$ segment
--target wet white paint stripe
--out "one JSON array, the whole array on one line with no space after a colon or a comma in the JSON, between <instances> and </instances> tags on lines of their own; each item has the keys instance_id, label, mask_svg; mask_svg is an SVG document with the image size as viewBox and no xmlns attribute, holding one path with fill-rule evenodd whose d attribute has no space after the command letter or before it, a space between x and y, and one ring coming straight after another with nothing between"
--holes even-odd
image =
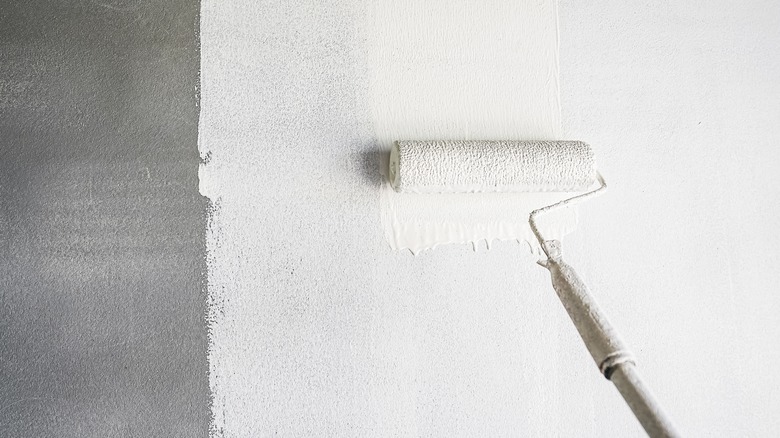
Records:
<instances>
[{"instance_id":1,"label":"wet white paint stripe","mask_svg":"<svg viewBox=\"0 0 780 438\"><path fill-rule=\"evenodd\" d=\"M490 1L486 2L407 1L377 2L371 35L372 107L376 135L383 150L389 151L394 140L530 140L561 139L560 107L559 103L557 1L525 2ZM441 244L499 240L525 240L537 246L527 222L531 211L562 199L558 194L510 195L423 195L394 193L386 183L382 190L383 223L388 242L393 249L410 249L415 253ZM563 210L544 218L548 236L559 238L576 226L576 216L574 210Z\"/></svg>"}]
</instances>

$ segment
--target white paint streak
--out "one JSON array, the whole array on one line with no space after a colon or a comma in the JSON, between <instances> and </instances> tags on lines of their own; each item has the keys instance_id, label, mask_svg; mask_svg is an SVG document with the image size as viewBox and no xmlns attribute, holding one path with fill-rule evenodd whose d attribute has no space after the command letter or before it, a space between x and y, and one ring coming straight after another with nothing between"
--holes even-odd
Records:
<instances>
[{"instance_id":1,"label":"white paint streak","mask_svg":"<svg viewBox=\"0 0 780 438\"><path fill-rule=\"evenodd\" d=\"M378 1L371 31L372 67L372 107L375 132L380 143L388 151L393 140L561 140L557 52L558 48L556 2L551 0L537 1L428 1Z\"/></svg>"},{"instance_id":2,"label":"white paint streak","mask_svg":"<svg viewBox=\"0 0 780 438\"><path fill-rule=\"evenodd\" d=\"M558 78L556 1L510 2L501 1L479 2L420 1L407 0L399 2L377 2L371 35L373 111L374 128L382 150L389 151L394 140L540 140L561 138ZM393 192L387 183L382 188L382 217L388 242L394 250L409 248L414 253L443 244L501 240L528 241L534 249L538 247L528 225L529 212L562 199L555 194L523 195L474 195L420 196ZM565 210L545 219L551 237L559 239L576 227L575 210Z\"/></svg>"},{"instance_id":3,"label":"white paint streak","mask_svg":"<svg viewBox=\"0 0 780 438\"><path fill-rule=\"evenodd\" d=\"M539 245L528 224L529 215L534 210L571 197L571 193L496 193L462 194L457 193L421 194L396 193L387 181L381 192L382 199L383 221L387 240L393 250L408 249L415 253L444 244L473 244L485 240L489 246L493 240L515 240L528 243L532 252L539 254ZM559 239L576 228L576 215L574 210L569 208L553 211L540 220L540 230L543 235Z\"/></svg>"}]
</instances>

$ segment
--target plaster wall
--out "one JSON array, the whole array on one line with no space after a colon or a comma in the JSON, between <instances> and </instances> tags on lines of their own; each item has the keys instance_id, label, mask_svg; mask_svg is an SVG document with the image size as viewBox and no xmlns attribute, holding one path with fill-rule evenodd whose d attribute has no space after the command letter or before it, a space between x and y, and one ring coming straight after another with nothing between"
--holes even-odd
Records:
<instances>
[{"instance_id":1,"label":"plaster wall","mask_svg":"<svg viewBox=\"0 0 780 438\"><path fill-rule=\"evenodd\" d=\"M379 2L258 3L238 0L203 2L203 111L200 151L208 160L201 170L201 191L215 203L209 231L211 322L210 374L217 435L466 436L642 436L641 430L613 387L599 375L550 287L546 272L518 245L506 243L475 253L467 246L447 246L417 257L390 251L382 235L377 204L381 142L372 123L370 38ZM778 271L773 268L780 240L777 236L778 128L778 7L774 4L723 1L681 4L565 3L558 6L563 136L591 142L612 190L582 208L579 230L566 239L566 250L638 357L642 371L683 432L692 435L769 435L780 426L775 411L780 380L773 370L778 358ZM434 6L400 5L410 16L473 26L470 1L438 9ZM477 25L494 31L497 21L487 20ZM417 31L398 26L401 36Z\"/></svg>"}]
</instances>

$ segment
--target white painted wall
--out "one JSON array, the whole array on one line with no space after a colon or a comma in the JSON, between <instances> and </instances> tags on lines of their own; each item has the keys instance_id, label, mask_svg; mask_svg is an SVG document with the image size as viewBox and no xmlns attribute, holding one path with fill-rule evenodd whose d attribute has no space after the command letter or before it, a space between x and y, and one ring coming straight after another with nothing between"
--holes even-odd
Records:
<instances>
[{"instance_id":1,"label":"white painted wall","mask_svg":"<svg viewBox=\"0 0 780 438\"><path fill-rule=\"evenodd\" d=\"M571 236L569 248L617 324L638 353L643 371L688 436L776 436L780 427L780 377L776 365L780 359L780 271L775 267L780 250L778 203L780 196L780 45L780 3L739 1L636 3L609 1L580 5L564 1L560 6L562 104L565 135L589 140L596 147L600 164L612 183L609 195L581 209L581 231ZM589 397L612 399L609 388L593 387ZM617 410L613 430L630 427L623 412Z\"/></svg>"},{"instance_id":2,"label":"white painted wall","mask_svg":"<svg viewBox=\"0 0 780 438\"><path fill-rule=\"evenodd\" d=\"M641 430L613 387L599 375L550 287L546 273L518 245L504 244L475 253L465 246L448 246L416 258L387 249L379 220L377 167L370 111L367 56L361 38L371 31L372 2L342 1L305 3L204 0L202 12L203 63L201 149L210 161L201 171L201 191L216 203L209 233L212 338L210 358L216 434L227 436L605 436L641 436ZM772 436L780 427L780 376L775 372L780 336L777 257L778 142L780 8L772 3L711 2L628 6L618 1L588 5L560 4L560 56L564 136L590 141L611 187L609 194L581 208L581 228L565 241L570 262L578 267L638 357L642 371L683 432L691 436Z\"/></svg>"}]
</instances>

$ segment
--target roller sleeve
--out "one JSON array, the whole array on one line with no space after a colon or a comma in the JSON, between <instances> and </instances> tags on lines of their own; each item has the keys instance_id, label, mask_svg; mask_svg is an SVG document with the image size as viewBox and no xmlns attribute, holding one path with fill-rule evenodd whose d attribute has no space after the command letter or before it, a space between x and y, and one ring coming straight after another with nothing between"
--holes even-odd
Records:
<instances>
[{"instance_id":1,"label":"roller sleeve","mask_svg":"<svg viewBox=\"0 0 780 438\"><path fill-rule=\"evenodd\" d=\"M579 141L396 141L393 146L390 159L389 177L394 189L399 192L424 193L493 192L577 191L586 190L595 180L595 161L593 152L589 144Z\"/></svg>"}]
</instances>

